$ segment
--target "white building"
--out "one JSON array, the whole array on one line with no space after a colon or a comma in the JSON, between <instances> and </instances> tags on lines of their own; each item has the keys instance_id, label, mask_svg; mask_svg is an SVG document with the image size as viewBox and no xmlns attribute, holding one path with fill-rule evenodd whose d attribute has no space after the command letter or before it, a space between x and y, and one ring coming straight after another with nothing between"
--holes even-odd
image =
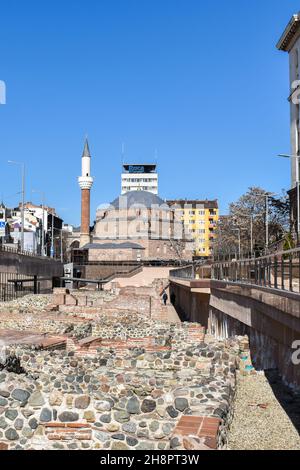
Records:
<instances>
[{"instance_id":1,"label":"white building","mask_svg":"<svg viewBox=\"0 0 300 470\"><path fill-rule=\"evenodd\" d=\"M131 191L146 191L158 195L158 183L157 164L123 164L123 170L121 178L121 194L123 195Z\"/></svg>"},{"instance_id":2,"label":"white building","mask_svg":"<svg viewBox=\"0 0 300 470\"><path fill-rule=\"evenodd\" d=\"M277 45L278 49L289 53L289 72L290 90L288 99L290 103L290 115L291 137L291 155L300 155L300 76L300 13L293 16L281 37ZM297 180L297 164L299 166L299 160L295 158L291 158L291 188L295 188Z\"/></svg>"}]
</instances>

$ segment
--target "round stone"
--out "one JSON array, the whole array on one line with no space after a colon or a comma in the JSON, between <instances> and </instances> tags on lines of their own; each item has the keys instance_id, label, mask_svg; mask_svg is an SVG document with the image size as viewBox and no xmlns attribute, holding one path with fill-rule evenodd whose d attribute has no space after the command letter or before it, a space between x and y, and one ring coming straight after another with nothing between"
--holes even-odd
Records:
<instances>
[{"instance_id":1,"label":"round stone","mask_svg":"<svg viewBox=\"0 0 300 470\"><path fill-rule=\"evenodd\" d=\"M30 419L28 423L31 429L35 430L36 428L37 430L38 424L38 420L37 422L36 418L31 418L33 419Z\"/></svg>"},{"instance_id":2,"label":"round stone","mask_svg":"<svg viewBox=\"0 0 300 470\"><path fill-rule=\"evenodd\" d=\"M135 423L131 422L127 422L129 423L126 423L122 425L122 429L124 432L133 434L137 432L136 431L137 427Z\"/></svg>"},{"instance_id":3,"label":"round stone","mask_svg":"<svg viewBox=\"0 0 300 470\"><path fill-rule=\"evenodd\" d=\"M101 414L100 421L103 423L110 423L111 421L111 415L109 414L103 414L102 416Z\"/></svg>"},{"instance_id":4,"label":"round stone","mask_svg":"<svg viewBox=\"0 0 300 470\"><path fill-rule=\"evenodd\" d=\"M14 424L15 429L18 430L22 430L24 423L23 419L18 418L18 420L17 418Z\"/></svg>"},{"instance_id":5,"label":"round stone","mask_svg":"<svg viewBox=\"0 0 300 470\"><path fill-rule=\"evenodd\" d=\"M79 409L84 409L88 408L88 407L90 403L90 397L87 395L83 395L78 397L75 399L75 407Z\"/></svg>"},{"instance_id":6,"label":"round stone","mask_svg":"<svg viewBox=\"0 0 300 470\"><path fill-rule=\"evenodd\" d=\"M12 421L15 420L18 415L18 411L14 409L9 409L5 411L5 417L10 420Z\"/></svg>"},{"instance_id":7,"label":"round stone","mask_svg":"<svg viewBox=\"0 0 300 470\"><path fill-rule=\"evenodd\" d=\"M175 401L175 408L180 411L183 412L187 407L188 409L189 404L187 399L185 398L176 398Z\"/></svg>"},{"instance_id":8,"label":"round stone","mask_svg":"<svg viewBox=\"0 0 300 470\"><path fill-rule=\"evenodd\" d=\"M144 413L150 413L154 411L156 407L156 402L154 400L146 399L142 401L141 411Z\"/></svg>"},{"instance_id":9,"label":"round stone","mask_svg":"<svg viewBox=\"0 0 300 470\"><path fill-rule=\"evenodd\" d=\"M126 408L128 412L128 413L133 414L139 414L140 412L140 403L137 397L133 396L135 397L131 397L128 402Z\"/></svg>"},{"instance_id":10,"label":"round stone","mask_svg":"<svg viewBox=\"0 0 300 470\"><path fill-rule=\"evenodd\" d=\"M152 432L156 432L159 428L159 422L157 421L152 421L149 426L149 428Z\"/></svg>"},{"instance_id":11,"label":"round stone","mask_svg":"<svg viewBox=\"0 0 300 470\"><path fill-rule=\"evenodd\" d=\"M50 422L52 418L52 412L51 410L47 408L43 408L40 414L40 421L43 422Z\"/></svg>"},{"instance_id":12,"label":"round stone","mask_svg":"<svg viewBox=\"0 0 300 470\"><path fill-rule=\"evenodd\" d=\"M131 447L135 447L138 443L138 440L136 438L129 436L127 436L126 440L127 444Z\"/></svg>"},{"instance_id":13,"label":"round stone","mask_svg":"<svg viewBox=\"0 0 300 470\"><path fill-rule=\"evenodd\" d=\"M18 434L14 428L10 428L5 431L5 436L8 440L12 441L17 440L19 439L19 435Z\"/></svg>"},{"instance_id":14,"label":"round stone","mask_svg":"<svg viewBox=\"0 0 300 470\"><path fill-rule=\"evenodd\" d=\"M118 441L114 442L113 441L111 449L114 450L128 450L128 447L124 442Z\"/></svg>"},{"instance_id":15,"label":"round stone","mask_svg":"<svg viewBox=\"0 0 300 470\"><path fill-rule=\"evenodd\" d=\"M30 395L31 394L27 391L22 389L15 389L12 393L12 398L13 398L18 401L23 402L27 402Z\"/></svg>"},{"instance_id":16,"label":"round stone","mask_svg":"<svg viewBox=\"0 0 300 470\"><path fill-rule=\"evenodd\" d=\"M31 438L33 436L34 432L33 430L27 427L25 427L22 432L22 435L27 438Z\"/></svg>"},{"instance_id":17,"label":"round stone","mask_svg":"<svg viewBox=\"0 0 300 470\"><path fill-rule=\"evenodd\" d=\"M43 406L45 403L44 397L40 391L35 391L30 397L28 401L28 403L30 406L37 407Z\"/></svg>"},{"instance_id":18,"label":"round stone","mask_svg":"<svg viewBox=\"0 0 300 470\"><path fill-rule=\"evenodd\" d=\"M62 404L63 400L63 394L55 390L51 392L49 399L49 404L52 406L59 406Z\"/></svg>"},{"instance_id":19,"label":"round stone","mask_svg":"<svg viewBox=\"0 0 300 470\"><path fill-rule=\"evenodd\" d=\"M79 417L78 413L67 411L63 412L59 415L59 420L62 422L73 422L78 421Z\"/></svg>"},{"instance_id":20,"label":"round stone","mask_svg":"<svg viewBox=\"0 0 300 470\"><path fill-rule=\"evenodd\" d=\"M103 400L105 401L97 401L95 404L95 408L99 411L110 411L112 407L111 403L109 401Z\"/></svg>"},{"instance_id":21,"label":"round stone","mask_svg":"<svg viewBox=\"0 0 300 470\"><path fill-rule=\"evenodd\" d=\"M125 438L124 434L119 433L117 434L112 435L112 438L116 440L124 441L125 439Z\"/></svg>"},{"instance_id":22,"label":"round stone","mask_svg":"<svg viewBox=\"0 0 300 470\"><path fill-rule=\"evenodd\" d=\"M8 427L8 423L5 421L4 417L0 417L0 429L6 429Z\"/></svg>"},{"instance_id":23,"label":"round stone","mask_svg":"<svg viewBox=\"0 0 300 470\"><path fill-rule=\"evenodd\" d=\"M8 401L4 398L0 397L0 404L1 408L2 406L4 407L8 405Z\"/></svg>"},{"instance_id":24,"label":"round stone","mask_svg":"<svg viewBox=\"0 0 300 470\"><path fill-rule=\"evenodd\" d=\"M173 426L172 425L168 423L164 423L162 427L162 430L165 435L167 435L171 434L172 430L173 430Z\"/></svg>"},{"instance_id":25,"label":"round stone","mask_svg":"<svg viewBox=\"0 0 300 470\"><path fill-rule=\"evenodd\" d=\"M176 418L178 415L179 414L177 410L172 406L168 406L166 409L166 410L171 418Z\"/></svg>"},{"instance_id":26,"label":"round stone","mask_svg":"<svg viewBox=\"0 0 300 470\"><path fill-rule=\"evenodd\" d=\"M124 410L119 410L121 411L116 411L114 414L114 418L117 422L121 423L129 421L130 417L129 413L128 412Z\"/></svg>"}]
</instances>

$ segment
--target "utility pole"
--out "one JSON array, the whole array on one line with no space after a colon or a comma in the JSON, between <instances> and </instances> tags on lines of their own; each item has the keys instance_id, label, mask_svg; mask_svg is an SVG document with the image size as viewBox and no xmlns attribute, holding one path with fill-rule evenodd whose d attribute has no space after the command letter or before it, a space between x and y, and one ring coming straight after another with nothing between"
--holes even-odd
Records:
<instances>
[{"instance_id":1,"label":"utility pole","mask_svg":"<svg viewBox=\"0 0 300 470\"><path fill-rule=\"evenodd\" d=\"M41 195L42 199L42 243L41 252L42 256L45 256L45 217L45 213L44 209L45 205L45 193L41 191L36 190L32 190L33 193L38 193ZM46 223L46 227L47 229L47 225Z\"/></svg>"},{"instance_id":2,"label":"utility pole","mask_svg":"<svg viewBox=\"0 0 300 470\"><path fill-rule=\"evenodd\" d=\"M53 258L54 258L54 212L52 209L52 222L51 226L52 224L51 231L51 242L50 257Z\"/></svg>"},{"instance_id":3,"label":"utility pole","mask_svg":"<svg viewBox=\"0 0 300 470\"><path fill-rule=\"evenodd\" d=\"M21 191L22 197L21 216L21 248L23 252L24 250L24 235L25 215L25 207L24 209L25 203L25 165L23 162L19 162L11 160L9 160L8 163L17 165L21 166L22 176L22 187Z\"/></svg>"}]
</instances>

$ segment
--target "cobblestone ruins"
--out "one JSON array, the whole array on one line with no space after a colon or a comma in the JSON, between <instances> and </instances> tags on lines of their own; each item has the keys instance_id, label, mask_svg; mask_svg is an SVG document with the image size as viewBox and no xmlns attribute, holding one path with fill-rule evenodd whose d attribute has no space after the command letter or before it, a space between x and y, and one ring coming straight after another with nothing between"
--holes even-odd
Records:
<instances>
[{"instance_id":1,"label":"cobblestone ruins","mask_svg":"<svg viewBox=\"0 0 300 470\"><path fill-rule=\"evenodd\" d=\"M251 370L247 338L239 337L221 343L206 336L200 324L180 323L179 319L170 319L169 307L162 307L159 294L164 281L157 281L149 287L118 289L115 285L111 291L69 293L63 289L56 289L53 296L28 296L20 300L0 305L0 449L132 449L226 449L228 429L232 416L232 404L236 388L236 369Z\"/></svg>"}]
</instances>

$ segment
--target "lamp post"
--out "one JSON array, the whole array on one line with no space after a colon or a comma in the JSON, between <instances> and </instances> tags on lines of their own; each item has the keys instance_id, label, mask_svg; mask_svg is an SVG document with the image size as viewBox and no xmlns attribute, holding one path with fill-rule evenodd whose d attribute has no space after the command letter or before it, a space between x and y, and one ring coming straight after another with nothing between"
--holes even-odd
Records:
<instances>
[{"instance_id":1,"label":"lamp post","mask_svg":"<svg viewBox=\"0 0 300 470\"><path fill-rule=\"evenodd\" d=\"M51 240L50 257L53 258L54 258L54 212L52 209L52 214L51 231Z\"/></svg>"},{"instance_id":2,"label":"lamp post","mask_svg":"<svg viewBox=\"0 0 300 470\"><path fill-rule=\"evenodd\" d=\"M284 158L295 159L299 162L298 163L296 166L296 177L297 195L297 237L299 241L300 229L300 199L299 180L299 167L300 155L278 154L280 155L277 156Z\"/></svg>"},{"instance_id":3,"label":"lamp post","mask_svg":"<svg viewBox=\"0 0 300 470\"><path fill-rule=\"evenodd\" d=\"M25 165L23 162L19 162L11 160L9 160L8 163L17 165L21 166L22 176L22 188L21 192L22 196L22 200L21 219L21 248L23 252L24 250L24 235L25 215L24 209L25 203Z\"/></svg>"},{"instance_id":4,"label":"lamp post","mask_svg":"<svg viewBox=\"0 0 300 470\"><path fill-rule=\"evenodd\" d=\"M251 258L253 257L254 251L254 242L253 231L254 217L252 212L252 214L248 214L240 212L236 212L235 215L236 215L250 219L250 242ZM254 214L257 216L262 216L262 214Z\"/></svg>"},{"instance_id":5,"label":"lamp post","mask_svg":"<svg viewBox=\"0 0 300 470\"><path fill-rule=\"evenodd\" d=\"M60 259L62 264L63 262L63 239L62 235L63 233L63 229L61 229L57 228L56 231L57 229L60 233L60 236L55 238L58 240L60 240Z\"/></svg>"},{"instance_id":6,"label":"lamp post","mask_svg":"<svg viewBox=\"0 0 300 470\"><path fill-rule=\"evenodd\" d=\"M270 193L266 192L264 193L254 193L253 195L258 197L262 197L266 199L266 208L265 227L265 236L266 254L269 246L269 198L278 194L274 193Z\"/></svg>"},{"instance_id":7,"label":"lamp post","mask_svg":"<svg viewBox=\"0 0 300 470\"><path fill-rule=\"evenodd\" d=\"M238 232L238 238L239 254L239 259L241 259L241 236L240 232L241 232L240 228L234 228L233 230Z\"/></svg>"},{"instance_id":8,"label":"lamp post","mask_svg":"<svg viewBox=\"0 0 300 470\"><path fill-rule=\"evenodd\" d=\"M37 190L32 190L33 193L38 193L41 195L42 199L42 249L41 247L42 256L45 256L45 218L44 214L45 200L45 193L41 191Z\"/></svg>"}]
</instances>

